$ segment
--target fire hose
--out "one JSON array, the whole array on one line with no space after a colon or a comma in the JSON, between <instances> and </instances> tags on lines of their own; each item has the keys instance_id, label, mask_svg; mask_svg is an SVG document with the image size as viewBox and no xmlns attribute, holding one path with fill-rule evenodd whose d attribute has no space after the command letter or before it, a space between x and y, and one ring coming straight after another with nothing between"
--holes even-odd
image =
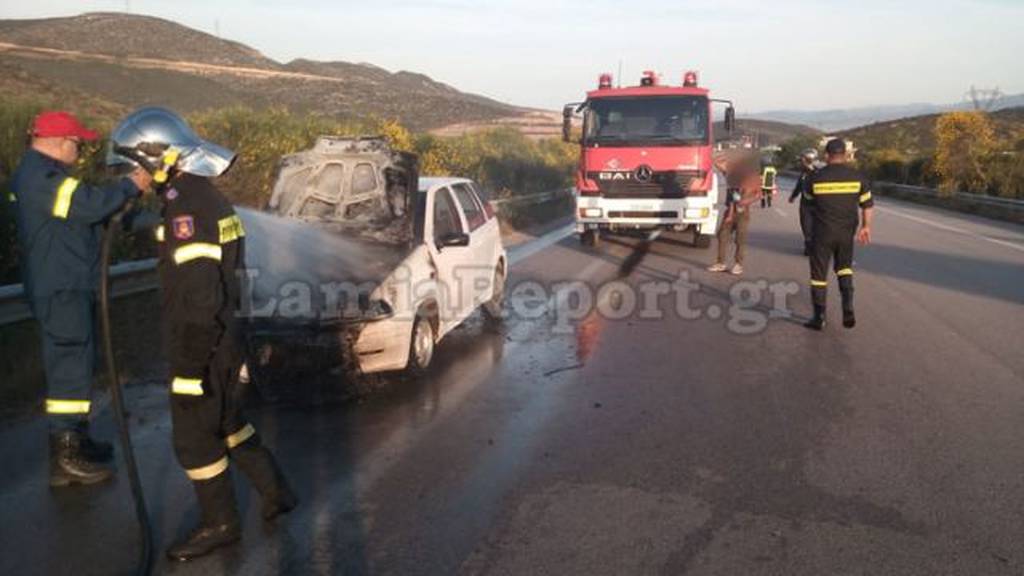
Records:
<instances>
[{"instance_id":1,"label":"fire hose","mask_svg":"<svg viewBox=\"0 0 1024 576\"><path fill-rule=\"evenodd\" d=\"M140 547L135 574L147 576L153 572L153 535L140 476L132 444L124 398L124 393L120 379L112 339L113 330L110 318L110 265L113 240L122 217L130 207L130 202L122 211L112 217L105 226L101 250L101 272L99 297L101 326L104 352L110 384L112 402L125 464L127 468L139 531Z\"/></svg>"}]
</instances>

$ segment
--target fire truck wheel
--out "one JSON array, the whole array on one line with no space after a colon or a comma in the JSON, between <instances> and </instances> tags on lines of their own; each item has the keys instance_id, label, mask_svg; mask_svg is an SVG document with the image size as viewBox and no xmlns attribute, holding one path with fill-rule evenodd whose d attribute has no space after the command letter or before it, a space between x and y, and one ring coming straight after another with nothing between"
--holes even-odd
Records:
<instances>
[{"instance_id":1,"label":"fire truck wheel","mask_svg":"<svg viewBox=\"0 0 1024 576\"><path fill-rule=\"evenodd\" d=\"M701 233L699 228L693 228L693 243L694 247L702 249L706 249L711 246L711 242L712 236L710 235L701 234Z\"/></svg>"}]
</instances>

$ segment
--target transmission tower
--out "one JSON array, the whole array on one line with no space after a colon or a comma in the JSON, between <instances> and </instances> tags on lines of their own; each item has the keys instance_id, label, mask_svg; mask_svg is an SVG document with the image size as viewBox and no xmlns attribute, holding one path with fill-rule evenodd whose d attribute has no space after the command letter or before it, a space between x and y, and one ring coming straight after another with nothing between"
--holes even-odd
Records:
<instances>
[{"instance_id":1,"label":"transmission tower","mask_svg":"<svg viewBox=\"0 0 1024 576\"><path fill-rule=\"evenodd\" d=\"M989 89L980 89L972 85L969 91L965 94L965 98L971 102L975 111L990 111L1004 95L1002 91L997 87Z\"/></svg>"}]
</instances>

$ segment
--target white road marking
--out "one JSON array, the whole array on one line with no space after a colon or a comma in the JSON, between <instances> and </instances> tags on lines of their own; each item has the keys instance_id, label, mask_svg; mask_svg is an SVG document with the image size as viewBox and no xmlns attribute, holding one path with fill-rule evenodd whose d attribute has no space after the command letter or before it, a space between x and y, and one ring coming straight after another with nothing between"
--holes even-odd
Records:
<instances>
[{"instance_id":1,"label":"white road marking","mask_svg":"<svg viewBox=\"0 0 1024 576\"><path fill-rule=\"evenodd\" d=\"M509 249L509 259L512 265L517 264L559 242L563 239L573 234L575 230L574 225L571 224L555 230L535 239L518 246L513 247Z\"/></svg>"},{"instance_id":2,"label":"white road marking","mask_svg":"<svg viewBox=\"0 0 1024 576\"><path fill-rule=\"evenodd\" d=\"M875 206L875 208L881 212L896 216L932 227L966 236L1019 251L1024 253L1024 245L993 238L967 230L933 221L925 218L914 216L892 208Z\"/></svg>"},{"instance_id":3,"label":"white road marking","mask_svg":"<svg viewBox=\"0 0 1024 576\"><path fill-rule=\"evenodd\" d=\"M775 207L774 210L777 213L781 216L785 217L787 216L786 212L779 208Z\"/></svg>"}]
</instances>

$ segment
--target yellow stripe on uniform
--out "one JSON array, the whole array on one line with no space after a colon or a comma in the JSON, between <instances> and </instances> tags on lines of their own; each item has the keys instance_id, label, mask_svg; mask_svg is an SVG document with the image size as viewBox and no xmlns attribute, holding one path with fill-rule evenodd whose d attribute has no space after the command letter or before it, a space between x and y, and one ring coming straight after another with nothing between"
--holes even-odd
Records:
<instances>
[{"instance_id":1,"label":"yellow stripe on uniform","mask_svg":"<svg viewBox=\"0 0 1024 576\"><path fill-rule=\"evenodd\" d=\"M157 242L162 243L165 241L165 228L163 224L160 224L154 231L154 237Z\"/></svg>"},{"instance_id":2,"label":"yellow stripe on uniform","mask_svg":"<svg viewBox=\"0 0 1024 576\"><path fill-rule=\"evenodd\" d=\"M817 183L813 184L813 193L816 195L841 194L860 194L862 183L858 181L849 181L847 182L839 182Z\"/></svg>"},{"instance_id":3,"label":"yellow stripe on uniform","mask_svg":"<svg viewBox=\"0 0 1024 576\"><path fill-rule=\"evenodd\" d=\"M236 432L226 437L225 442L228 448L229 449L233 449L242 444L255 435L256 432L254 428L251 424L247 424Z\"/></svg>"},{"instance_id":4,"label":"yellow stripe on uniform","mask_svg":"<svg viewBox=\"0 0 1024 576\"><path fill-rule=\"evenodd\" d=\"M827 287L828 285L827 281L823 281L811 280L811 282L810 283L812 287L816 287L820 288L823 287Z\"/></svg>"},{"instance_id":5,"label":"yellow stripe on uniform","mask_svg":"<svg viewBox=\"0 0 1024 576\"><path fill-rule=\"evenodd\" d=\"M53 210L53 216L62 219L67 219L71 206L73 195L79 184L79 180L69 177L60 184L57 190Z\"/></svg>"},{"instance_id":6,"label":"yellow stripe on uniform","mask_svg":"<svg viewBox=\"0 0 1024 576\"><path fill-rule=\"evenodd\" d=\"M239 239L245 236L245 232L240 218L236 215L224 218L218 221L219 233L219 242L223 245Z\"/></svg>"},{"instance_id":7,"label":"yellow stripe on uniform","mask_svg":"<svg viewBox=\"0 0 1024 576\"><path fill-rule=\"evenodd\" d=\"M203 467L191 469L186 469L186 473L189 478L194 481L200 481L212 479L218 476L227 470L229 464L227 456L224 457L209 465Z\"/></svg>"},{"instance_id":8,"label":"yellow stripe on uniform","mask_svg":"<svg viewBox=\"0 0 1024 576\"><path fill-rule=\"evenodd\" d=\"M76 415L89 413L91 405L89 401L79 400L68 400L46 399L46 413L51 414Z\"/></svg>"},{"instance_id":9,"label":"yellow stripe on uniform","mask_svg":"<svg viewBox=\"0 0 1024 576\"><path fill-rule=\"evenodd\" d=\"M206 243L191 243L179 247L174 253L174 259L176 264L180 265L197 259L206 258L220 262L222 258L222 248L217 245Z\"/></svg>"},{"instance_id":10,"label":"yellow stripe on uniform","mask_svg":"<svg viewBox=\"0 0 1024 576\"><path fill-rule=\"evenodd\" d=\"M194 379L175 377L172 383L171 389L173 394L196 396L203 396L202 379Z\"/></svg>"},{"instance_id":11,"label":"yellow stripe on uniform","mask_svg":"<svg viewBox=\"0 0 1024 576\"><path fill-rule=\"evenodd\" d=\"M843 277L844 276L852 276L854 272L851 268L844 268L842 269L841 269L836 272L837 276Z\"/></svg>"},{"instance_id":12,"label":"yellow stripe on uniform","mask_svg":"<svg viewBox=\"0 0 1024 576\"><path fill-rule=\"evenodd\" d=\"M860 195L859 199L859 203L864 203L871 200L872 198L872 194L870 191L864 193Z\"/></svg>"},{"instance_id":13,"label":"yellow stripe on uniform","mask_svg":"<svg viewBox=\"0 0 1024 576\"><path fill-rule=\"evenodd\" d=\"M13 192L8 192L7 198L10 203L17 203L17 198Z\"/></svg>"}]
</instances>

